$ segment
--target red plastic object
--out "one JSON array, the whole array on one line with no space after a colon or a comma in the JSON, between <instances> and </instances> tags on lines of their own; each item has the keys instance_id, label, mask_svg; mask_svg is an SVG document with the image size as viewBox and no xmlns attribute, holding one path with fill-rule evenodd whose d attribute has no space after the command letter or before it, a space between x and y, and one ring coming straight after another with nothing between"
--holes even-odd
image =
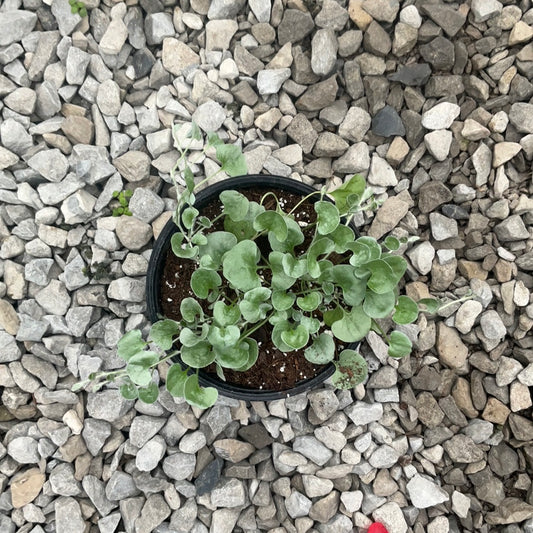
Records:
<instances>
[{"instance_id":1,"label":"red plastic object","mask_svg":"<svg viewBox=\"0 0 533 533\"><path fill-rule=\"evenodd\" d=\"M380 523L373 523L369 528L367 533L388 533L387 528L386 530L385 526Z\"/></svg>"}]
</instances>

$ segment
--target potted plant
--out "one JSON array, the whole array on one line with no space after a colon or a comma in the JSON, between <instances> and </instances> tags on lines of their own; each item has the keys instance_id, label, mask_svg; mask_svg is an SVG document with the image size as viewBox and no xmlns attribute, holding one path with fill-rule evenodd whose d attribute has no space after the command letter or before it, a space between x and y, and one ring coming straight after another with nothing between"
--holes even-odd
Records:
<instances>
[{"instance_id":1,"label":"potted plant","mask_svg":"<svg viewBox=\"0 0 533 533\"><path fill-rule=\"evenodd\" d=\"M184 185L173 217L163 229L152 252L147 279L147 310L152 323L148 343L138 330L128 331L118 343L117 354L127 362L122 370L96 373L76 385L77 390L92 381L96 390L109 381L116 381L124 398L155 402L159 389L152 372L163 360L172 362L166 376L166 390L200 408L212 406L220 393L242 399L271 400L312 388L330 377L337 388L352 388L366 379L368 366L356 347L371 329L379 333L387 343L389 356L398 359L411 353L411 340L401 331L384 332L383 323L408 324L416 320L421 308L433 313L439 305L435 298L416 302L398 291L407 266L405 259L395 253L403 243L389 235L381 244L371 237L358 236L351 220L357 212L377 206L362 176L355 175L334 191L317 190L291 179L269 176L238 176L246 174L246 162L238 146L224 144L216 134L209 134L203 151L214 150L222 171L233 177L197 191L212 175L197 184L187 163L190 144L203 138L194 123L186 136L174 129L175 144L181 154L171 175L177 188L180 178Z\"/></svg>"}]
</instances>

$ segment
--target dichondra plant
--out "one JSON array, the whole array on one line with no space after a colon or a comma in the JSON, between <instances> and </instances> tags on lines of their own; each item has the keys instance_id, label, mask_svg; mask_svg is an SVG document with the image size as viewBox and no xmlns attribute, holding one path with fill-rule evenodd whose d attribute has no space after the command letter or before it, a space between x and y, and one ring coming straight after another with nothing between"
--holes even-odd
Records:
<instances>
[{"instance_id":1,"label":"dichondra plant","mask_svg":"<svg viewBox=\"0 0 533 533\"><path fill-rule=\"evenodd\" d=\"M310 362L321 365L334 362L336 369L331 381L338 388L351 388L367 379L367 363L358 352L346 348L337 354L336 346L360 341L373 329L387 342L389 357L402 358L413 349L409 338L397 328L387 334L380 324L381 319L391 319L393 324L401 326L415 322L420 310L435 312L440 304L434 299L415 300L399 293L399 285L407 267L405 259L396 253L403 241L389 235L381 244L369 236L357 237L349 222L358 211L375 208L372 194L361 176L355 175L337 189L328 193L323 189L302 199L299 205L310 199L316 216L308 223L296 222L294 209L286 212L276 195L269 191L256 203L234 189L220 193L222 212L212 219L203 216L194 206L197 187L187 161L188 147L202 136L194 123L186 139L188 146L183 147L175 130L176 145L181 155L171 175L177 188L179 179L184 186L173 219L178 229L171 239L172 252L178 257L197 264L189 283L193 295L180 302L180 320L162 319L151 326L148 343L138 330L128 331L118 343L117 353L127 364L122 370L96 373L76 385L78 389L93 381L96 390L109 381L117 381L124 398L154 402L159 394L153 371L163 361L170 361L179 354L182 363L172 363L166 377L166 389L174 396L184 397L191 405L204 409L214 404L218 394L216 388L199 386L198 371L214 364L218 377L223 380L225 368L245 372L255 364L260 348L253 335L261 326L270 325L273 344L282 352L301 350ZM219 171L234 176L246 173L245 159L237 146L224 144L216 134L209 134L204 149L214 151L221 165ZM264 205L267 198L274 198L274 209L268 209Z\"/></svg>"}]
</instances>

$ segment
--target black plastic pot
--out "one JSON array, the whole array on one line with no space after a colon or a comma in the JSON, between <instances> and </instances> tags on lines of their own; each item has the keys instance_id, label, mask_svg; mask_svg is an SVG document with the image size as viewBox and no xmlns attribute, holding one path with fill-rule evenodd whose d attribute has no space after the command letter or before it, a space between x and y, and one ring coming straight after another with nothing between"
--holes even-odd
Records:
<instances>
[{"instance_id":1,"label":"black plastic pot","mask_svg":"<svg viewBox=\"0 0 533 533\"><path fill-rule=\"evenodd\" d=\"M285 177L266 175L247 175L228 179L214 184L205 188L196 195L195 207L200 210L207 205L224 190L265 189L276 188L304 196L316 191L313 187ZM335 367L331 362L315 377L298 383L295 387L283 391L261 390L246 388L227 383L215 376L209 375L201 370L199 374L200 385L216 387L222 395L246 401L269 401L296 395L310 390L319 386L334 373ZM150 321L155 322L163 317L160 302L160 282L172 235L178 230L171 218L164 227L155 243L150 259L147 274L147 283L146 292L148 317ZM346 347L355 350L359 344L353 344ZM177 356L177 362L181 362Z\"/></svg>"}]
</instances>

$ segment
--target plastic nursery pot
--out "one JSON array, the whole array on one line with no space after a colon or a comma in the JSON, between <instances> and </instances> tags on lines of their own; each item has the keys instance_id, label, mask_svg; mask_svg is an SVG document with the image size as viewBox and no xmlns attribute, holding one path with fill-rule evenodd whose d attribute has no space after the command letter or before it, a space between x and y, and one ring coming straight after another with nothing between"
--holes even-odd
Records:
<instances>
[{"instance_id":1,"label":"plastic nursery pot","mask_svg":"<svg viewBox=\"0 0 533 533\"><path fill-rule=\"evenodd\" d=\"M196 194L195 207L200 210L219 196L223 190L267 189L279 189L304 196L317 191L313 187L289 178L267 175L246 175L227 179L209 186ZM225 382L216 376L208 374L200 369L199 376L200 385L214 387L224 396L246 401L270 401L296 395L316 388L332 375L335 371L335 367L331 362L318 374L314 377L297 383L293 388L281 391L251 389ZM149 319L152 323L161 319L163 315L160 300L160 283L172 235L178 230L171 218L163 228L154 246L148 266L146 287L147 313ZM356 350L360 343L352 343L345 348ZM178 355L174 361L181 363Z\"/></svg>"}]
</instances>

